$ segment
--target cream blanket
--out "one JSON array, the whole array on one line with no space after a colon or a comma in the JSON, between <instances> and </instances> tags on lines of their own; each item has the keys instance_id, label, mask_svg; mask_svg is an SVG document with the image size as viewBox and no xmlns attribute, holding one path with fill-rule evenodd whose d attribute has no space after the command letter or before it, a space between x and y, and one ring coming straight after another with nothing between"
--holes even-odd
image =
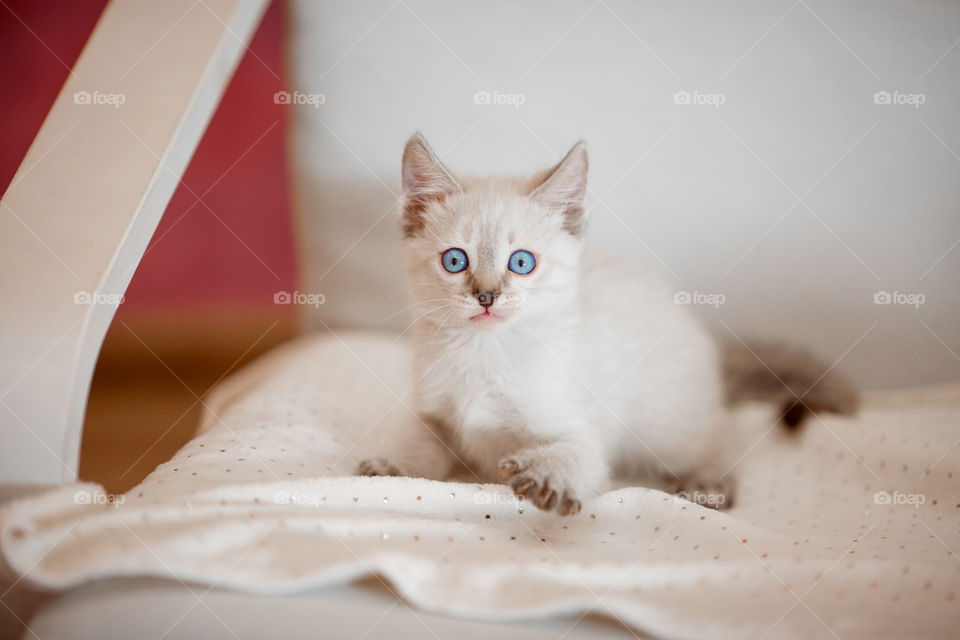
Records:
<instances>
[{"instance_id":1,"label":"cream blanket","mask_svg":"<svg viewBox=\"0 0 960 640\"><path fill-rule=\"evenodd\" d=\"M392 436L409 415L411 377L407 347L380 336L304 338L273 353L230 380L214 394L200 434L129 493L108 505L99 486L81 483L9 505L2 515L2 552L12 567L38 586L60 590L104 576L154 575L257 593L288 593L377 574L412 604L432 611L484 619L515 619L597 611L653 635L695 637L956 637L960 618L960 386L870 395L856 420L826 417L811 421L798 439L770 426L772 411L755 405L738 412L730 440L740 485L735 508L721 514L649 488L625 487L608 492L572 519L543 514L515 500L503 485L350 476L369 443Z\"/></svg>"}]
</instances>

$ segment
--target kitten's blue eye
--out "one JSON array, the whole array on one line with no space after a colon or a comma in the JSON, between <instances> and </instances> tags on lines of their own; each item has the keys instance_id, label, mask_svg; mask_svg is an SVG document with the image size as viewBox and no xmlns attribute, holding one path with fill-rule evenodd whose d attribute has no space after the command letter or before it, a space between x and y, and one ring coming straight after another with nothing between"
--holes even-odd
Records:
<instances>
[{"instance_id":1,"label":"kitten's blue eye","mask_svg":"<svg viewBox=\"0 0 960 640\"><path fill-rule=\"evenodd\" d=\"M454 273L458 273L464 271L468 265L468 261L466 253L462 250L458 248L452 248L447 250L442 254L441 259L442 265L447 272Z\"/></svg>"},{"instance_id":2,"label":"kitten's blue eye","mask_svg":"<svg viewBox=\"0 0 960 640\"><path fill-rule=\"evenodd\" d=\"M531 273L535 267L536 261L532 253L525 250L517 250L509 257L508 267L510 271L521 275L525 275Z\"/></svg>"}]
</instances>

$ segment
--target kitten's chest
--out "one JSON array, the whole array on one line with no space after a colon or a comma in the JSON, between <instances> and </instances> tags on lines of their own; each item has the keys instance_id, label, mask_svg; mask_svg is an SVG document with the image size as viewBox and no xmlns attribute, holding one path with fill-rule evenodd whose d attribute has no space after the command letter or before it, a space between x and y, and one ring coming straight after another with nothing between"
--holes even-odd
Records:
<instances>
[{"instance_id":1,"label":"kitten's chest","mask_svg":"<svg viewBox=\"0 0 960 640\"><path fill-rule=\"evenodd\" d=\"M533 413L532 406L556 394L544 392L544 387L549 386L558 379L556 370L552 371L549 364L536 349L525 348L521 345L497 343L482 343L458 348L441 354L426 368L427 374L421 384L421 401L432 411L442 416L460 431L485 432L498 429L529 429Z\"/></svg>"},{"instance_id":2,"label":"kitten's chest","mask_svg":"<svg viewBox=\"0 0 960 640\"><path fill-rule=\"evenodd\" d=\"M518 421L518 407L517 396L524 393L524 372L509 357L501 346L477 344L450 350L440 354L427 365L427 372L420 384L421 399L431 411L440 413L456 427L468 429L480 429L499 428Z\"/></svg>"}]
</instances>

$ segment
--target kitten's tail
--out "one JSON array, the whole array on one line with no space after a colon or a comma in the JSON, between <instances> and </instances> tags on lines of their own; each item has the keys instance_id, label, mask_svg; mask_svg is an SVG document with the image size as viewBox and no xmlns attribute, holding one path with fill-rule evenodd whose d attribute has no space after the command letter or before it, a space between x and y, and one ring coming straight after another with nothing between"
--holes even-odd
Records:
<instances>
[{"instance_id":1,"label":"kitten's tail","mask_svg":"<svg viewBox=\"0 0 960 640\"><path fill-rule=\"evenodd\" d=\"M747 344L738 343L725 345L723 356L723 364L726 401L729 406L747 400L764 400L776 403L781 409L781 420L788 429L797 429L811 412L831 412L843 415L854 415L859 405L859 390L830 366L817 360L804 351L780 344Z\"/></svg>"}]
</instances>

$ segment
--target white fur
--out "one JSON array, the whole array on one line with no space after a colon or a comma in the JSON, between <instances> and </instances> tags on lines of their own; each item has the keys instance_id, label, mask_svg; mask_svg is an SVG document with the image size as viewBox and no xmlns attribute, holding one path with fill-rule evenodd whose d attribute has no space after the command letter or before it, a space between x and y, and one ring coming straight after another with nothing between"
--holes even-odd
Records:
<instances>
[{"instance_id":1,"label":"white fur","mask_svg":"<svg viewBox=\"0 0 960 640\"><path fill-rule=\"evenodd\" d=\"M527 181L512 179L458 180L448 194L418 210L420 231L405 240L404 255L418 314L412 326L417 377L416 410L435 433L428 446L419 441L392 455L400 473L442 478L459 458L484 482L501 478L517 489L531 480L537 492L550 488L576 505L601 491L611 474L684 477L693 473L710 457L722 397L715 345L684 306L675 304L669 288L629 265L585 251L582 234L571 232L570 217L582 213L571 206L571 188L581 195L586 177L586 155L583 149L550 172ZM504 318L497 324L480 324L469 318L483 310L473 295L476 289L501 292L491 310ZM537 268L526 277L507 271L508 256L518 248L534 252ZM440 254L453 246L468 254L470 269L455 275L441 267ZM422 163L437 160L408 147L408 154ZM405 186L419 188L405 170ZM447 171L433 171L432 175L452 176ZM541 508L555 506L543 498Z\"/></svg>"}]
</instances>

